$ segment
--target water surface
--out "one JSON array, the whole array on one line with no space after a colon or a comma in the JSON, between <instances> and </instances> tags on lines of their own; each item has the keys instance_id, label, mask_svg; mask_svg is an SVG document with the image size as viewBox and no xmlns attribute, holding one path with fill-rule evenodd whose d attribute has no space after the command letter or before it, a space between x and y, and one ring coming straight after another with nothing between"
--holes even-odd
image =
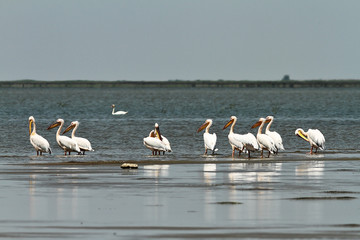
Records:
<instances>
[{"instance_id":1,"label":"water surface","mask_svg":"<svg viewBox=\"0 0 360 240\"><path fill-rule=\"evenodd\" d=\"M0 184L2 191L0 198L0 238L35 238L52 239L56 238L117 239L192 239L287 239L292 238L325 239L338 238L358 239L360 235L359 200L360 193L358 135L356 128L359 124L360 111L356 106L360 105L359 89L157 89L153 88L127 89L90 89L53 88L47 89L0 89L0 126L2 139L0 143ZM239 117L234 131L238 133L257 132L249 127L260 118L271 114L276 118L272 128L281 134L286 151L262 160L257 152L250 161L243 156L231 158L231 148L227 139L228 130L221 130L232 115ZM65 156L55 142L55 130L45 130L58 118L63 118L66 126L75 120L81 121L77 134L90 140L95 151L83 156ZM151 152L143 146L142 140L153 128L155 122L159 123L162 133L170 140L173 152L164 156L151 156ZM294 132L297 127L321 129L326 139L326 150L316 155L305 154L311 149L308 143L295 136ZM28 137L28 119L30 115L35 116L38 133L49 140L54 154L37 157ZM215 156L204 156L202 133L196 133L197 128L209 117L215 122L210 132L217 132L219 150ZM116 104L116 109L130 111L126 116L111 116L111 104ZM122 162L134 162L140 164L138 169L120 169Z\"/></svg>"}]
</instances>

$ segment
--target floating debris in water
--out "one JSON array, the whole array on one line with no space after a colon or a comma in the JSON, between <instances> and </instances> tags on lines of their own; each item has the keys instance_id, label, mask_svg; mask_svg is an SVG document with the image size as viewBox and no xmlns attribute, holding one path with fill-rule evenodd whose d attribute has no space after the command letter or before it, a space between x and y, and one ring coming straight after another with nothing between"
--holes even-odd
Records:
<instances>
[{"instance_id":1,"label":"floating debris in water","mask_svg":"<svg viewBox=\"0 0 360 240\"><path fill-rule=\"evenodd\" d=\"M121 168L126 169L137 169L138 168L138 164L132 163L123 163L121 166Z\"/></svg>"}]
</instances>

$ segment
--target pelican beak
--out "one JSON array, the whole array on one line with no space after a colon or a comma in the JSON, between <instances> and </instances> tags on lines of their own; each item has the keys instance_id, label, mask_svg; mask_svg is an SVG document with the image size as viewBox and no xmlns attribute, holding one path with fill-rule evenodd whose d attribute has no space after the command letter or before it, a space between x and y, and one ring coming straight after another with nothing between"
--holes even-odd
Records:
<instances>
[{"instance_id":1,"label":"pelican beak","mask_svg":"<svg viewBox=\"0 0 360 240\"><path fill-rule=\"evenodd\" d=\"M76 125L71 123L64 131L62 134L66 133L67 132L75 127L75 126Z\"/></svg>"},{"instance_id":2,"label":"pelican beak","mask_svg":"<svg viewBox=\"0 0 360 240\"><path fill-rule=\"evenodd\" d=\"M263 123L260 121L256 122L251 128L255 128L261 125Z\"/></svg>"},{"instance_id":3,"label":"pelican beak","mask_svg":"<svg viewBox=\"0 0 360 240\"><path fill-rule=\"evenodd\" d=\"M209 122L205 122L204 124L200 126L200 128L196 131L199 132L206 128L209 124Z\"/></svg>"},{"instance_id":4,"label":"pelican beak","mask_svg":"<svg viewBox=\"0 0 360 240\"><path fill-rule=\"evenodd\" d=\"M303 132L299 131L295 134L306 141L308 141L309 143L309 141L308 137L303 134Z\"/></svg>"},{"instance_id":5,"label":"pelican beak","mask_svg":"<svg viewBox=\"0 0 360 240\"><path fill-rule=\"evenodd\" d=\"M29 120L29 135L31 135L32 129L32 120Z\"/></svg>"},{"instance_id":6,"label":"pelican beak","mask_svg":"<svg viewBox=\"0 0 360 240\"><path fill-rule=\"evenodd\" d=\"M271 120L272 119L266 119L265 123L269 123Z\"/></svg>"},{"instance_id":7,"label":"pelican beak","mask_svg":"<svg viewBox=\"0 0 360 240\"><path fill-rule=\"evenodd\" d=\"M53 123L53 124L49 126L47 130L49 130L60 125L60 123L58 122L57 122Z\"/></svg>"},{"instance_id":8,"label":"pelican beak","mask_svg":"<svg viewBox=\"0 0 360 240\"><path fill-rule=\"evenodd\" d=\"M234 120L232 119L223 127L223 131L225 129L232 124Z\"/></svg>"},{"instance_id":9,"label":"pelican beak","mask_svg":"<svg viewBox=\"0 0 360 240\"><path fill-rule=\"evenodd\" d=\"M155 128L155 133L158 138L162 141L161 133L160 132L159 127Z\"/></svg>"}]
</instances>

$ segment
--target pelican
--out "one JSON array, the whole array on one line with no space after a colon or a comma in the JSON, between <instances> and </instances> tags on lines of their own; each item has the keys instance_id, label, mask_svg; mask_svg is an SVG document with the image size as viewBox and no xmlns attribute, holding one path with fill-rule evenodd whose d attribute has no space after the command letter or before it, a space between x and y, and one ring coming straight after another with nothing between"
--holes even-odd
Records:
<instances>
[{"instance_id":1,"label":"pelican","mask_svg":"<svg viewBox=\"0 0 360 240\"><path fill-rule=\"evenodd\" d=\"M115 106L113 103L111 107L112 107L112 115L123 115L129 113L126 111L116 111L115 113Z\"/></svg>"},{"instance_id":2,"label":"pelican","mask_svg":"<svg viewBox=\"0 0 360 240\"><path fill-rule=\"evenodd\" d=\"M233 116L231 116L230 120L223 128L223 130L227 128L231 123L231 126L230 131L228 135L229 142L232 147L232 157L234 157L235 150L239 150L239 156L245 147L246 148L248 152L248 156L250 159L250 152L252 151L259 150L259 146L255 137L252 133L245 134L241 135L240 134L236 134L233 132L234 126L237 120L237 117Z\"/></svg>"},{"instance_id":3,"label":"pelican","mask_svg":"<svg viewBox=\"0 0 360 240\"><path fill-rule=\"evenodd\" d=\"M72 139L76 141L80 149L83 153L83 155L85 155L85 151L94 151L91 146L91 144L86 138L78 137L75 136L75 133L79 125L79 122L77 121L73 121L65 130L63 133L63 134L67 132L72 129L73 129L71 136Z\"/></svg>"},{"instance_id":4,"label":"pelican","mask_svg":"<svg viewBox=\"0 0 360 240\"><path fill-rule=\"evenodd\" d=\"M310 153L311 154L313 154L313 148L315 148L315 152L316 154L318 147L320 150L324 150L325 148L325 139L323 134L317 129L308 129L308 131L306 133L303 129L299 128L295 131L295 135L296 135L300 137L309 142L311 146Z\"/></svg>"},{"instance_id":5,"label":"pelican","mask_svg":"<svg viewBox=\"0 0 360 240\"><path fill-rule=\"evenodd\" d=\"M70 152L73 151L80 153L81 152L79 147L76 141L66 136L62 136L60 135L61 129L64 123L64 120L62 119L58 119L57 121L48 127L48 131L49 130L55 127L59 126L59 127L56 134L56 140L59 146L64 150L64 153L66 156L68 151L70 156Z\"/></svg>"},{"instance_id":6,"label":"pelican","mask_svg":"<svg viewBox=\"0 0 360 240\"><path fill-rule=\"evenodd\" d=\"M209 130L213 122L212 119L207 119L205 122L197 131L198 132L203 131L201 130L205 129L205 131L203 135L204 140L205 152L204 154L206 155L207 154L207 150L210 149L212 151L212 155L214 155L215 151L219 150L215 148L216 146L217 137L215 133L211 134L210 135Z\"/></svg>"},{"instance_id":7,"label":"pelican","mask_svg":"<svg viewBox=\"0 0 360 240\"><path fill-rule=\"evenodd\" d=\"M268 123L268 124L265 130L265 134L269 136L273 139L276 149L276 153L280 150L285 150L283 145L282 143L282 139L280 135L280 134L275 131L270 131L270 128L273 122L274 118L273 116L267 116L266 119L266 123Z\"/></svg>"},{"instance_id":8,"label":"pelican","mask_svg":"<svg viewBox=\"0 0 360 240\"><path fill-rule=\"evenodd\" d=\"M273 155L276 151L277 150L275 144L273 140L270 136L261 133L266 120L265 118L260 118L258 122L253 125L252 128L258 127L259 126L258 130L257 137L256 137L261 149L261 156L263 159L263 150L265 149L269 151L268 157L269 157L271 152Z\"/></svg>"},{"instance_id":9,"label":"pelican","mask_svg":"<svg viewBox=\"0 0 360 240\"><path fill-rule=\"evenodd\" d=\"M51 149L48 141L44 138L36 133L36 129L35 118L32 116L30 116L29 119L29 127L30 143L33 145L37 152L37 156L42 155L43 152L48 152L50 155L51 153ZM32 130L32 126L33 124L33 128Z\"/></svg>"},{"instance_id":10,"label":"pelican","mask_svg":"<svg viewBox=\"0 0 360 240\"><path fill-rule=\"evenodd\" d=\"M172 150L170 144L170 143L167 138L160 133L159 125L156 122L155 125L155 130L152 130L149 135L149 136L143 139L144 145L151 150L153 155L157 155L158 152L163 152L164 155L167 150L167 152L171 152Z\"/></svg>"}]
</instances>

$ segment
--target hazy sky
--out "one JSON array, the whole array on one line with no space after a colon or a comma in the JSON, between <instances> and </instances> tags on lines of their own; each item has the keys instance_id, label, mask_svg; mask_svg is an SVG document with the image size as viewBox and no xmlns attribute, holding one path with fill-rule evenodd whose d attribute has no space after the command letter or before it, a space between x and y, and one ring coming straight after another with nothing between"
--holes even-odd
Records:
<instances>
[{"instance_id":1,"label":"hazy sky","mask_svg":"<svg viewBox=\"0 0 360 240\"><path fill-rule=\"evenodd\" d=\"M293 79L360 79L360 0L175 0L0 0L0 80L34 79L47 80L87 79L92 80L162 80L175 79L192 80L196 79L267 80L281 79L287 73Z\"/></svg>"}]
</instances>

